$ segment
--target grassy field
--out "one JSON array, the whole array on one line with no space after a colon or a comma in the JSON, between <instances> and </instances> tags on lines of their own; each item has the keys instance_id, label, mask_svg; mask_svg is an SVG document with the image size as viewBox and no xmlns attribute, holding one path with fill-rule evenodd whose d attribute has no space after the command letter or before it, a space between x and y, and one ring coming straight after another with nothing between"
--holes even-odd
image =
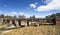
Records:
<instances>
[{"instance_id":1,"label":"grassy field","mask_svg":"<svg viewBox=\"0 0 60 35\"><path fill-rule=\"evenodd\" d=\"M50 26L44 25L35 27L33 26L20 28L12 29L13 31L3 34L4 35L60 35L60 26L56 26L48 25Z\"/></svg>"}]
</instances>

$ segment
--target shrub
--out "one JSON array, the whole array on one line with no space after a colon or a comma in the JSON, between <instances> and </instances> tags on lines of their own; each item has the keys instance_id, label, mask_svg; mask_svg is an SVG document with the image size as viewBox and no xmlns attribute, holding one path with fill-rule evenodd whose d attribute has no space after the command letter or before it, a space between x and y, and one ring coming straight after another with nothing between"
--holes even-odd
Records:
<instances>
[{"instance_id":1,"label":"shrub","mask_svg":"<svg viewBox=\"0 0 60 35\"><path fill-rule=\"evenodd\" d=\"M8 24L5 22L0 22L0 26Z\"/></svg>"},{"instance_id":2,"label":"shrub","mask_svg":"<svg viewBox=\"0 0 60 35\"><path fill-rule=\"evenodd\" d=\"M31 23L30 26L37 26L36 23Z\"/></svg>"},{"instance_id":3,"label":"shrub","mask_svg":"<svg viewBox=\"0 0 60 35\"><path fill-rule=\"evenodd\" d=\"M0 31L6 30L6 27L2 27L1 29L0 27Z\"/></svg>"}]
</instances>

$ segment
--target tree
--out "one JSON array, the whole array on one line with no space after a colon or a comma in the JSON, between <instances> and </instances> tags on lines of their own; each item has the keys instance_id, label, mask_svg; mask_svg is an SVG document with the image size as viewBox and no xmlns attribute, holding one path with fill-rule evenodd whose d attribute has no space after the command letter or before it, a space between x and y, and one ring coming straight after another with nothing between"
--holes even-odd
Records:
<instances>
[{"instance_id":1,"label":"tree","mask_svg":"<svg viewBox=\"0 0 60 35\"><path fill-rule=\"evenodd\" d=\"M56 17L60 17L60 13L56 13Z\"/></svg>"},{"instance_id":2,"label":"tree","mask_svg":"<svg viewBox=\"0 0 60 35\"><path fill-rule=\"evenodd\" d=\"M27 17L23 15L19 15L18 18L25 18Z\"/></svg>"},{"instance_id":3,"label":"tree","mask_svg":"<svg viewBox=\"0 0 60 35\"><path fill-rule=\"evenodd\" d=\"M3 13L2 15L1 13L0 18L4 18L5 17Z\"/></svg>"},{"instance_id":4,"label":"tree","mask_svg":"<svg viewBox=\"0 0 60 35\"><path fill-rule=\"evenodd\" d=\"M31 18L35 18L35 15L31 16L29 17Z\"/></svg>"},{"instance_id":5,"label":"tree","mask_svg":"<svg viewBox=\"0 0 60 35\"><path fill-rule=\"evenodd\" d=\"M13 18L17 18L15 14L13 17Z\"/></svg>"},{"instance_id":6,"label":"tree","mask_svg":"<svg viewBox=\"0 0 60 35\"><path fill-rule=\"evenodd\" d=\"M50 15L46 16L46 20L47 19L49 20L46 22L53 22L55 19L56 18L56 14L51 14L53 15L48 16Z\"/></svg>"},{"instance_id":7,"label":"tree","mask_svg":"<svg viewBox=\"0 0 60 35\"><path fill-rule=\"evenodd\" d=\"M10 16L6 15L5 18L12 18L12 16Z\"/></svg>"},{"instance_id":8,"label":"tree","mask_svg":"<svg viewBox=\"0 0 60 35\"><path fill-rule=\"evenodd\" d=\"M52 19L56 18L56 14L53 14L49 17Z\"/></svg>"}]
</instances>

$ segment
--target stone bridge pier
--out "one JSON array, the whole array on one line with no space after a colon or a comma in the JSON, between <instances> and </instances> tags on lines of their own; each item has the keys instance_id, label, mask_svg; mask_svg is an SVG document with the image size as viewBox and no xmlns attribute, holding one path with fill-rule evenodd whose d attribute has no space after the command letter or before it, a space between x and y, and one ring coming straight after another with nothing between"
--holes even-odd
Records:
<instances>
[{"instance_id":1,"label":"stone bridge pier","mask_svg":"<svg viewBox=\"0 0 60 35\"><path fill-rule=\"evenodd\" d=\"M24 26L29 26L29 22L26 20L20 20L14 19L16 20L7 19L3 19L3 22L6 22L8 25L9 26L19 27Z\"/></svg>"},{"instance_id":2,"label":"stone bridge pier","mask_svg":"<svg viewBox=\"0 0 60 35\"><path fill-rule=\"evenodd\" d=\"M39 24L41 24L45 21L43 20L39 19L41 20L37 19L3 19L3 23L4 22L8 23L8 26L20 27L29 26L32 24L37 24L35 25L39 26Z\"/></svg>"},{"instance_id":3,"label":"stone bridge pier","mask_svg":"<svg viewBox=\"0 0 60 35\"><path fill-rule=\"evenodd\" d=\"M22 19L18 18L20 19L14 18L4 18L0 20L4 20L2 21L5 22L9 25L8 26L20 27L29 26L32 24L36 24L38 26L48 23L47 20L48 19L40 19L38 18L34 19L28 18Z\"/></svg>"}]
</instances>

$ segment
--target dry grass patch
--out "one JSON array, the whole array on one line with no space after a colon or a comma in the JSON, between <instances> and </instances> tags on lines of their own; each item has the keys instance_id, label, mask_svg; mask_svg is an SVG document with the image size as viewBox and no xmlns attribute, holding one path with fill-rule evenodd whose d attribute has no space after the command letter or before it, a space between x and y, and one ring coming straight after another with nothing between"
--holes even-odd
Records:
<instances>
[{"instance_id":1,"label":"dry grass patch","mask_svg":"<svg viewBox=\"0 0 60 35\"><path fill-rule=\"evenodd\" d=\"M35 27L29 26L31 27L27 27L21 28L13 29L13 31L3 34L4 35L56 35L56 26L39 26ZM60 30L60 27L59 28Z\"/></svg>"}]
</instances>

